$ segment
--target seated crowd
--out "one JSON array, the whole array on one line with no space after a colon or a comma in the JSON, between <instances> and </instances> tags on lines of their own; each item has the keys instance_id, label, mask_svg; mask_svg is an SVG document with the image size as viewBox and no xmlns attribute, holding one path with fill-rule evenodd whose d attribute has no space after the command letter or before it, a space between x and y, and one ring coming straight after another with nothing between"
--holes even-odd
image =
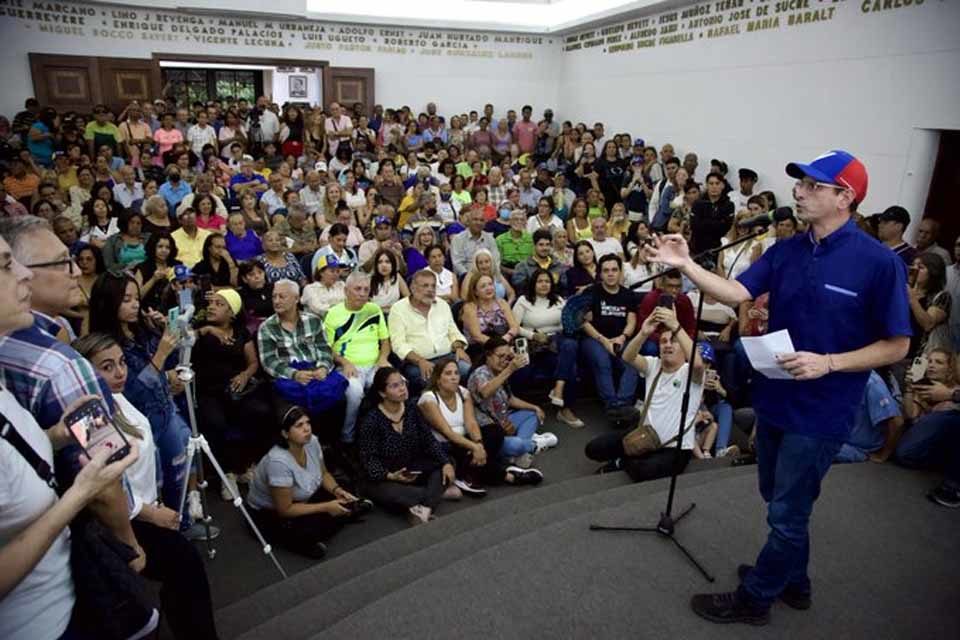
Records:
<instances>
[{"instance_id":1,"label":"seated crowd","mask_svg":"<svg viewBox=\"0 0 960 640\"><path fill-rule=\"evenodd\" d=\"M408 109L277 106L262 98L180 106L167 101L60 114L31 100L0 135L0 286L0 401L3 417L58 475L60 497L2 440L0 621L17 637L58 637L70 622L74 590L62 568L71 559L63 528L79 513L89 514L132 550L131 569L162 582L161 599L177 638L215 637L206 575L190 540L207 536L195 469L186 468L190 405L228 480L218 488L231 501L244 483L250 515L270 541L311 557L322 558L331 535L375 506L421 525L435 518L444 500L484 496L488 485L536 485L544 479L536 457L562 439L545 429L550 407L560 428L585 427L573 408L597 397L607 420L585 451L605 472L623 469L637 482L684 471L691 459L751 455L750 367L741 339L767 332L767 296L733 308L698 293L684 277L647 261L644 249L655 233L682 233L696 253L715 249L711 262L722 277L735 278L775 243L805 231L804 224L769 191L757 190L758 173L741 167L732 186L726 162L714 159L705 173L695 152L679 157L670 143L657 147L627 133L608 135L603 126L556 122L549 108L537 122L530 106L496 115L494 106L444 117L432 102L418 115ZM944 506L960 507L960 314L950 312L960 288L960 242L951 253L937 244L938 224L924 218L914 247L902 239L911 216L899 206L856 222L903 258L915 330L907 361L871 376L856 423L837 461L886 461L945 470L947 479L929 495ZM92 395L138 446L122 462L83 465L63 426L64 415ZM178 367L183 334L175 318L193 304L195 398L188 397ZM691 405L683 434L678 433L684 382L692 365ZM772 222L755 238L739 222L765 214ZM24 494L14 513L5 502ZM680 438L681 454L665 449Z\"/></svg>"}]
</instances>

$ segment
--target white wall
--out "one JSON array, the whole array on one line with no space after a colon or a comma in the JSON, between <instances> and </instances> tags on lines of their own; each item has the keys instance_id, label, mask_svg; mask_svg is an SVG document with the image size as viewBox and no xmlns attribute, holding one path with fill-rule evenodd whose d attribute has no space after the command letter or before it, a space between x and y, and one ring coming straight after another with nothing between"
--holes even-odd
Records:
<instances>
[{"instance_id":1,"label":"white wall","mask_svg":"<svg viewBox=\"0 0 960 640\"><path fill-rule=\"evenodd\" d=\"M0 113L11 115L22 108L23 99L34 94L27 52L54 54L149 58L154 52L330 61L331 66L372 67L376 72L375 101L385 105L407 105L421 110L429 100L438 103L442 113L481 108L485 102L514 106L529 102L539 110L549 106L557 109L559 65L559 38L505 35L488 32L460 32L311 22L301 18L270 20L254 19L249 27L220 26L218 16L193 16L180 12L80 3L44 3L64 5L62 11L32 11L33 0L5 0L6 4L20 2L24 9L0 5L0 33L4 39L5 63L0 66ZM522 42L497 42L497 37L521 38ZM302 28L326 28L326 33L306 32ZM229 38L231 42L213 42L207 38ZM76 11L93 11L93 16L77 15ZM206 35L190 32L198 30L217 31ZM292 24L300 29L282 28L281 23ZM68 24L72 18L83 24ZM449 47L461 44L467 49ZM183 22L201 20L202 24Z\"/></svg>"},{"instance_id":2,"label":"white wall","mask_svg":"<svg viewBox=\"0 0 960 640\"><path fill-rule=\"evenodd\" d=\"M782 172L787 161L807 161L832 148L844 148L859 156L869 169L869 194L861 210L870 213L899 202L916 217L922 213L936 151L935 134L914 134L917 129L959 129L960 120L960 2L911 0L904 8L864 13L862 0L809 2L814 9L834 9L832 20L789 26L786 13L774 14L777 2L742 2L754 18L757 7L766 5L771 16L780 16L780 27L747 33L746 22L738 22L741 34L710 39L706 28L691 28L691 19L680 19L679 33L692 33L693 41L605 54L606 45L563 53L560 93L566 116L589 121L604 120L608 132L628 131L658 145L671 141L679 152L694 151L700 156L700 180L714 156L729 162L733 176L737 167L748 166L761 173L760 188L770 188L789 202L791 180ZM721 26L731 25L730 11L723 11ZM710 7L711 18L718 3L697 4ZM662 12L651 17L656 24Z\"/></svg>"}]
</instances>

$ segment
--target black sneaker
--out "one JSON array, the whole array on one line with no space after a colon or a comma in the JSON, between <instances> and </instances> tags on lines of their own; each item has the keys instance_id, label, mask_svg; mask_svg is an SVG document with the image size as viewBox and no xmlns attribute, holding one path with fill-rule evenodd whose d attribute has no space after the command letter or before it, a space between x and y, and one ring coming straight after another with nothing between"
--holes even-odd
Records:
<instances>
[{"instance_id":1,"label":"black sneaker","mask_svg":"<svg viewBox=\"0 0 960 640\"><path fill-rule=\"evenodd\" d=\"M515 466L510 466L506 468L506 472L511 473L514 478L513 484L518 486L521 485L538 485L544 478L543 473L535 468L530 468L526 469Z\"/></svg>"},{"instance_id":2,"label":"black sneaker","mask_svg":"<svg viewBox=\"0 0 960 640\"><path fill-rule=\"evenodd\" d=\"M780 600L792 608L798 610L807 610L811 608L812 604L812 598L811 593L803 591L795 586L789 584L779 596ZM738 568L738 577L742 583L748 573L753 569L753 565L741 564Z\"/></svg>"},{"instance_id":3,"label":"black sneaker","mask_svg":"<svg viewBox=\"0 0 960 640\"><path fill-rule=\"evenodd\" d=\"M622 458L616 458L599 467L595 473L599 475L620 471L623 469L622 464Z\"/></svg>"},{"instance_id":4,"label":"black sneaker","mask_svg":"<svg viewBox=\"0 0 960 640\"><path fill-rule=\"evenodd\" d=\"M927 494L928 499L935 503L948 508L956 508L960 507L960 490L954 487L948 485L944 482L933 490Z\"/></svg>"},{"instance_id":5,"label":"black sneaker","mask_svg":"<svg viewBox=\"0 0 960 640\"><path fill-rule=\"evenodd\" d=\"M322 559L326 556L327 548L323 542L317 542L312 545L306 547L300 550L300 553L305 556L315 559Z\"/></svg>"},{"instance_id":6,"label":"black sneaker","mask_svg":"<svg viewBox=\"0 0 960 640\"><path fill-rule=\"evenodd\" d=\"M752 606L741 598L738 591L724 593L708 594L697 594L692 597L691 604L693 611L702 617L712 622L719 623L743 623L758 626L766 625L769 621L769 610Z\"/></svg>"},{"instance_id":7,"label":"black sneaker","mask_svg":"<svg viewBox=\"0 0 960 640\"><path fill-rule=\"evenodd\" d=\"M636 418L639 417L639 411L635 406L629 405L622 405L618 406L614 406L607 409L606 414L609 420L616 422L627 422Z\"/></svg>"}]
</instances>

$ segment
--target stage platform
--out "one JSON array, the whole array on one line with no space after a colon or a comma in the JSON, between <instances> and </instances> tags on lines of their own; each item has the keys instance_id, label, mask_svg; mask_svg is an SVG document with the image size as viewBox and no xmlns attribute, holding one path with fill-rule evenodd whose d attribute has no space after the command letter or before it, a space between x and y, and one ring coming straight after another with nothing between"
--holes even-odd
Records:
<instances>
[{"instance_id":1,"label":"stage platform","mask_svg":"<svg viewBox=\"0 0 960 640\"><path fill-rule=\"evenodd\" d=\"M756 490L755 467L707 468L680 477L677 506L697 502L696 510L678 527L678 536L718 578L711 586L669 542L653 534L590 532L589 523L653 525L665 503L668 481L630 485L623 474L579 477L530 489L503 490L495 499L466 503L429 525L393 532L303 569L282 583L269 577L272 567L249 538L217 540L226 550L209 565L215 600L224 601L216 586L230 580L235 595L271 579L276 582L218 608L217 618L222 637L246 640L456 638L460 639L529 638L855 638L955 639L960 631L960 512L935 506L923 497L938 476L880 464L836 465L829 473L812 521L814 608L803 613L776 604L769 627L715 626L695 616L687 605L691 593L735 588L737 563L753 561L766 535L764 506ZM349 526L332 543L355 539L367 524ZM241 564L229 563L232 556L243 557ZM293 556L280 554L287 565Z\"/></svg>"}]
</instances>

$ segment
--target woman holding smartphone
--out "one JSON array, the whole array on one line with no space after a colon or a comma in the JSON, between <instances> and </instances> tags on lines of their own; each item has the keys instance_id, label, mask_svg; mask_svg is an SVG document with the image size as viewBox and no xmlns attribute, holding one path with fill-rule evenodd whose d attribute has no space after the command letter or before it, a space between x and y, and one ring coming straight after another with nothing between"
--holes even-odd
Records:
<instances>
[{"instance_id":1,"label":"woman holding smartphone","mask_svg":"<svg viewBox=\"0 0 960 640\"><path fill-rule=\"evenodd\" d=\"M180 640L217 638L209 586L203 562L195 547L179 532L180 517L176 510L159 502L156 468L156 447L148 419L125 398L123 391L127 381L128 369L123 351L115 339L103 333L93 333L76 340L72 346L93 364L110 388L115 404L114 423L128 438L139 445L140 457L126 472L133 502L130 514L135 535L146 555L145 577L161 582L160 598L174 636Z\"/></svg>"}]
</instances>

